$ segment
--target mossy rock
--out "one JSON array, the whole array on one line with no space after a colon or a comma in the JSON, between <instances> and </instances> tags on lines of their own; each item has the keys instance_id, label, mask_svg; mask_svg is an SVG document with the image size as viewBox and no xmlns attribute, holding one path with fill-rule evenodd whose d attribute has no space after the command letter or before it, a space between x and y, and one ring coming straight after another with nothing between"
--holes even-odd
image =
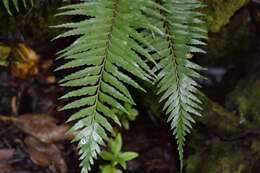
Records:
<instances>
[{"instance_id":1,"label":"mossy rock","mask_svg":"<svg viewBox=\"0 0 260 173\"><path fill-rule=\"evenodd\" d=\"M221 61L229 62L233 63L234 62L240 61L240 57L248 54L251 50L259 41L259 39L252 39L257 36L255 32L252 32L252 28L253 26L249 11L246 9L242 9L234 16L227 26L223 28L220 32L216 33L209 33L209 36L207 48L207 55L199 59L204 63L208 64L209 63L213 63L217 61Z\"/></svg>"},{"instance_id":2,"label":"mossy rock","mask_svg":"<svg viewBox=\"0 0 260 173\"><path fill-rule=\"evenodd\" d=\"M234 13L246 4L250 0L203 0L207 5L206 11L207 15L206 19L208 24L209 30L212 32L219 32L223 26L224 26L229 23L230 19L234 14Z\"/></svg>"},{"instance_id":3,"label":"mossy rock","mask_svg":"<svg viewBox=\"0 0 260 173\"><path fill-rule=\"evenodd\" d=\"M255 173L259 172L258 163L260 155L259 148L260 148L260 144L258 140L253 139L230 141L224 141L215 136L211 139L200 139L196 137L198 139L190 139L193 140L189 145L190 149L193 149L195 152L187 157L186 163L186 167L185 172L188 173L246 173L250 172ZM195 135L199 136L197 133Z\"/></svg>"},{"instance_id":4,"label":"mossy rock","mask_svg":"<svg viewBox=\"0 0 260 173\"><path fill-rule=\"evenodd\" d=\"M237 85L232 93L231 92L227 98L226 104L228 109L236 113L244 123L250 123L254 126L256 127L260 127L260 103L259 105L260 97L260 69L259 71L260 65L260 61L259 64L254 67L251 67L252 70L248 77L243 78Z\"/></svg>"}]
</instances>

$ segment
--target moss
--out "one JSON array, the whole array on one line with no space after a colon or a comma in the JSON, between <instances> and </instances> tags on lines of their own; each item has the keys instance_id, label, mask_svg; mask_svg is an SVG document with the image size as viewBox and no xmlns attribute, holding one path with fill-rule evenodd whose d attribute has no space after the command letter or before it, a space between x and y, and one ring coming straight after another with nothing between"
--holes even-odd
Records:
<instances>
[{"instance_id":1,"label":"moss","mask_svg":"<svg viewBox=\"0 0 260 173\"><path fill-rule=\"evenodd\" d=\"M233 171L232 170L231 166L232 164L231 160L227 157L222 158L220 161L221 166L222 164L223 173L241 173L241 172L244 168L245 166L242 164L238 165L238 168Z\"/></svg>"},{"instance_id":2,"label":"moss","mask_svg":"<svg viewBox=\"0 0 260 173\"><path fill-rule=\"evenodd\" d=\"M230 18L234 15L234 13L238 10L248 2L248 0L203 0L208 6L207 5L206 13L208 14L207 16L207 20L210 31L215 32L219 32L222 27L228 23L229 23Z\"/></svg>"},{"instance_id":3,"label":"moss","mask_svg":"<svg viewBox=\"0 0 260 173\"><path fill-rule=\"evenodd\" d=\"M228 96L227 101L227 107L232 111L236 110L238 115L241 117L239 118L245 118L246 122L252 123L253 126L258 127L259 127L260 123L260 117L259 119L260 109L259 103L260 97L260 80L256 79L255 78L255 74L257 77L258 73L254 74L249 78L245 79L238 83L238 84L233 92Z\"/></svg>"},{"instance_id":4,"label":"moss","mask_svg":"<svg viewBox=\"0 0 260 173\"><path fill-rule=\"evenodd\" d=\"M254 162L255 163L258 157L257 155L253 156L253 152L249 149L251 142L245 141L247 142L239 142L235 141L233 142L229 142L223 141L218 138L214 138L210 140L191 142L194 144L188 144L194 148L195 152L194 154L188 156L186 163L187 164L185 172L188 173L209 173L207 172L214 173L244 173L248 171Z\"/></svg>"},{"instance_id":5,"label":"moss","mask_svg":"<svg viewBox=\"0 0 260 173\"><path fill-rule=\"evenodd\" d=\"M229 136L237 133L239 130L237 127L238 123L239 125L239 120L237 116L234 114L230 112L229 112L220 105L211 100L206 97L202 97L204 108L203 118L197 120L203 123L203 124L207 124L208 127L213 130L217 134L228 137ZM212 121L213 118L216 121Z\"/></svg>"},{"instance_id":6,"label":"moss","mask_svg":"<svg viewBox=\"0 0 260 173\"><path fill-rule=\"evenodd\" d=\"M250 148L253 152L254 154L259 155L260 153L260 141L255 140L257 141L253 141Z\"/></svg>"},{"instance_id":7,"label":"moss","mask_svg":"<svg viewBox=\"0 0 260 173\"><path fill-rule=\"evenodd\" d=\"M255 32L252 32L252 24L250 18L250 12L246 9L242 9L234 15L227 26L223 28L220 32L216 33L209 33L209 38L207 48L207 57L201 58L206 63L210 63L214 62L213 59L222 61L226 63L228 62L232 63L244 60L240 57L248 53L249 51L255 51L251 49L259 42L257 39L251 39L256 37Z\"/></svg>"}]
</instances>

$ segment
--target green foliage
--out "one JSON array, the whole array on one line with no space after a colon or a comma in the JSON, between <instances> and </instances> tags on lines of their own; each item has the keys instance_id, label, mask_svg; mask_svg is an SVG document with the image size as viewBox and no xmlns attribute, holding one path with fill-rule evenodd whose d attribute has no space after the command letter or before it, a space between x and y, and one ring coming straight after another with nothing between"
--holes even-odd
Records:
<instances>
[{"instance_id":1,"label":"green foliage","mask_svg":"<svg viewBox=\"0 0 260 173\"><path fill-rule=\"evenodd\" d=\"M22 6L26 8L28 5L33 5L33 0L2 0L2 2L4 5L4 6L9 14L12 15L11 7L11 3L12 4L17 12L21 11L20 10L20 6L18 5L24 5Z\"/></svg>"},{"instance_id":2,"label":"green foliage","mask_svg":"<svg viewBox=\"0 0 260 173\"><path fill-rule=\"evenodd\" d=\"M114 139L110 139L108 143L108 150L106 151L102 151L100 154L100 155L102 159L110 162L110 164L103 165L100 167L101 171L101 173L120 173L122 172L121 169L117 168L118 165L120 165L125 171L127 167L127 161L129 161L134 159L139 156L138 155L137 153L128 151L129 152L123 152L121 151L122 147L122 139L121 134L117 134L116 138Z\"/></svg>"},{"instance_id":3,"label":"green foliage","mask_svg":"<svg viewBox=\"0 0 260 173\"><path fill-rule=\"evenodd\" d=\"M171 128L177 140L179 154L182 170L183 164L183 148L185 141L185 136L191 132L192 125L195 121L192 115L201 116L201 101L194 95L199 93L198 88L199 86L194 79L201 78L201 75L197 72L203 69L198 65L193 63L188 59L192 55L189 53L206 53L197 46L206 44L199 39L207 39L207 30L203 28L204 22L198 18L203 15L195 10L201 8L202 4L196 0L166 0L161 3L167 9L172 12L170 13L161 12L161 16L162 20L158 21L155 21L155 25L160 29L164 31L165 36L156 36L148 35L147 37L149 41L159 51L154 54L154 58L158 60L158 86L159 88L158 93L161 97L160 102L164 100L164 106L163 108L168 116L168 120L171 124Z\"/></svg>"},{"instance_id":4,"label":"green foliage","mask_svg":"<svg viewBox=\"0 0 260 173\"><path fill-rule=\"evenodd\" d=\"M205 23L199 19L203 15L196 10L203 5L196 0L163 0L159 1L151 0L86 0L79 3L62 7L58 15L69 16L79 15L86 18L80 21L62 24L55 27L69 29L55 38L75 36L79 37L71 45L59 52L61 57L67 62L56 70L75 69L75 72L64 77L61 81L61 86L70 87L71 91L61 98L74 99L61 110L75 109L79 110L71 116L68 121L76 121L71 130L77 134L73 141L78 143L82 172L88 172L94 160L110 134L113 133L112 122L120 126L120 112L131 115L125 103L131 107L135 104L126 86L130 86L144 90L136 81L136 77L152 84L157 81L159 89L158 93L161 97L160 101L164 101L164 107L178 144L181 166L181 171L183 166L183 149L186 135L190 132L192 125L195 121L193 115L200 116L201 102L196 96L199 86L194 79L202 76L197 72L203 68L195 64L188 59L192 53L205 53L198 46L206 44L199 40L207 38L207 31L201 26ZM113 152L119 151L120 145L115 142L114 147L109 146ZM105 172L114 168L108 165L103 168ZM118 169L113 172L120 172Z\"/></svg>"},{"instance_id":5,"label":"green foliage","mask_svg":"<svg viewBox=\"0 0 260 173\"><path fill-rule=\"evenodd\" d=\"M112 109L112 110L118 117L124 129L129 130L130 126L130 122L133 121L135 121L139 113L135 108L132 107L134 106L128 103L125 103L124 106L128 112L128 114L117 109Z\"/></svg>"},{"instance_id":6,"label":"green foliage","mask_svg":"<svg viewBox=\"0 0 260 173\"><path fill-rule=\"evenodd\" d=\"M147 82L152 82L154 79L152 72L143 57L153 62L151 55L139 44L150 46L148 42L135 29L137 21L143 23L145 26L149 24L142 12L140 7L144 7L148 8L154 2L145 0L96 0L94 1L87 1L72 5L68 5L61 8L62 12L57 15L77 15L86 16L85 20L79 22L63 24L56 27L70 28L70 30L58 36L57 38L66 37L76 35L80 37L68 47L60 52L60 57L69 61L57 70L81 67L83 68L74 73L67 76L61 81L61 85L74 88L73 90L61 98L75 98L75 100L64 107L63 110L79 108L81 110L71 116L69 121L77 120L71 131L80 131L75 137L74 142L78 142L80 157L81 160L82 172L87 172L100 150L100 145L104 145L104 139L107 139L107 132L113 132L110 120L119 125L120 125L119 119L111 109L116 108L128 114L128 111L122 103L126 102L133 105L134 102L125 84L144 90L134 79L133 75Z\"/></svg>"},{"instance_id":7,"label":"green foliage","mask_svg":"<svg viewBox=\"0 0 260 173\"><path fill-rule=\"evenodd\" d=\"M0 66L7 66L8 64L8 57L10 56L12 49L8 46L0 43Z\"/></svg>"}]
</instances>

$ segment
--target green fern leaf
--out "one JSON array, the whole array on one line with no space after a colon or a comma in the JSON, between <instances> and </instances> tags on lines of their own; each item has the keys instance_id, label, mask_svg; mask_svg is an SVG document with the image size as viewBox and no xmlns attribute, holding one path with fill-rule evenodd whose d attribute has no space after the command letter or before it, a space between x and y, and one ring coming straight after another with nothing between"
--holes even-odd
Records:
<instances>
[{"instance_id":1,"label":"green fern leaf","mask_svg":"<svg viewBox=\"0 0 260 173\"><path fill-rule=\"evenodd\" d=\"M181 172L183 168L183 157L185 138L190 132L192 128L192 124L195 123L194 116L201 116L201 101L195 96L200 92L197 88L201 87L196 83L195 78L199 78L202 76L197 72L203 68L193 63L186 57L191 53L204 53L206 52L196 46L205 45L205 43L199 39L207 39L207 32L202 25L205 23L198 18L203 15L195 10L204 6L198 0L164 0L160 2L164 8L168 9L167 12L160 10L160 17L158 14L157 19L152 19L156 26L166 34L162 35L155 34L155 36L146 33L146 39L159 51L154 54L154 59L160 62L154 71L158 71L157 77L159 89L157 93L161 95L160 101L164 101L164 106L163 108L168 116L168 121L170 124L177 141L180 160Z\"/></svg>"},{"instance_id":2,"label":"green fern leaf","mask_svg":"<svg viewBox=\"0 0 260 173\"><path fill-rule=\"evenodd\" d=\"M21 11L20 10L19 3L22 3L23 7L27 8L28 5L32 5L33 7L34 2L33 4L33 0L2 0L2 2L4 5L4 6L9 14L12 15L12 12L10 8L10 7L12 3L14 7L17 12Z\"/></svg>"},{"instance_id":3,"label":"green fern leaf","mask_svg":"<svg viewBox=\"0 0 260 173\"><path fill-rule=\"evenodd\" d=\"M82 173L88 172L93 162L100 150L100 146L104 145L104 141L107 137L107 132L113 132L110 121L120 125L117 115L111 109L118 109L126 113L129 113L122 103L127 102L134 105L134 102L127 88L128 85L139 89L144 90L135 80L133 76L140 78L148 82L152 82L156 79L146 61L147 60L155 63L153 58L149 53L142 45L153 49L149 42L140 33L136 31L137 26L134 21L142 21L147 28L151 28L149 21L145 18L141 7L152 8L157 6L150 0L90 0L76 4L68 5L61 8L62 12L57 15L80 15L87 18L79 22L69 23L59 25L55 27L70 29L55 38L59 38L73 36L79 36L71 45L59 52L59 57L69 61L56 70L68 69L77 67L81 69L65 77L61 82L61 86L74 87L71 91L61 98L76 98L73 102L66 104L62 110L71 109L79 109L79 111L72 115L68 121L72 121L77 120L71 130L77 133L74 142L78 142L78 146L81 160Z\"/></svg>"}]
</instances>

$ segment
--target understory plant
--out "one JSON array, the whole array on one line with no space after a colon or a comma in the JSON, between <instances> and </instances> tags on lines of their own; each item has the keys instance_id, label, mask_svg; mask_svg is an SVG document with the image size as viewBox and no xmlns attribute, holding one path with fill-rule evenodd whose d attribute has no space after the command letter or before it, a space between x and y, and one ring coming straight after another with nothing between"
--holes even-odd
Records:
<instances>
[{"instance_id":1,"label":"understory plant","mask_svg":"<svg viewBox=\"0 0 260 173\"><path fill-rule=\"evenodd\" d=\"M122 152L122 137L120 133L118 133L114 139L111 138L108 142L108 147L106 151L102 151L100 154L101 158L106 161L110 162L109 164L105 164L100 166L100 172L103 173L122 173L122 169L119 167L122 167L125 171L127 167L127 162L136 158L138 155L137 153L129 151L125 152Z\"/></svg>"},{"instance_id":2,"label":"understory plant","mask_svg":"<svg viewBox=\"0 0 260 173\"><path fill-rule=\"evenodd\" d=\"M55 28L63 28L67 30L54 39L69 37L74 40L72 44L60 51L58 59L62 59L65 63L56 70L71 70L60 82L60 86L69 87L70 91L61 98L69 100L62 110L72 109L76 112L69 117L68 122L75 122L70 131L76 134L73 142L77 142L81 161L82 173L89 172L94 161L101 152L102 147L105 146L110 136L114 135L114 127L122 125L122 113L131 115L128 107L136 106L129 90L129 86L146 92L143 83L149 83L157 86L158 100L164 104L163 109L168 117L169 123L177 142L180 162L180 173L183 169L184 147L186 137L191 131L195 116L201 116L201 102L197 96L199 85L196 80L201 77L200 72L203 68L191 61L193 53L205 53L200 47L204 45L207 38L207 31L204 26L203 15L199 10L205 6L198 0L82 0L74 4L65 5L60 8L59 16L80 16L80 20L60 24ZM2 0L9 12L9 3L13 2L18 12L17 0Z\"/></svg>"},{"instance_id":3,"label":"understory plant","mask_svg":"<svg viewBox=\"0 0 260 173\"><path fill-rule=\"evenodd\" d=\"M133 106L133 105L128 104L130 103L125 103L124 106L128 113L123 112L117 109L112 109L112 110L118 117L121 124L124 129L129 130L130 128L130 122L131 122L135 121L139 113L138 110L136 110Z\"/></svg>"}]
</instances>

